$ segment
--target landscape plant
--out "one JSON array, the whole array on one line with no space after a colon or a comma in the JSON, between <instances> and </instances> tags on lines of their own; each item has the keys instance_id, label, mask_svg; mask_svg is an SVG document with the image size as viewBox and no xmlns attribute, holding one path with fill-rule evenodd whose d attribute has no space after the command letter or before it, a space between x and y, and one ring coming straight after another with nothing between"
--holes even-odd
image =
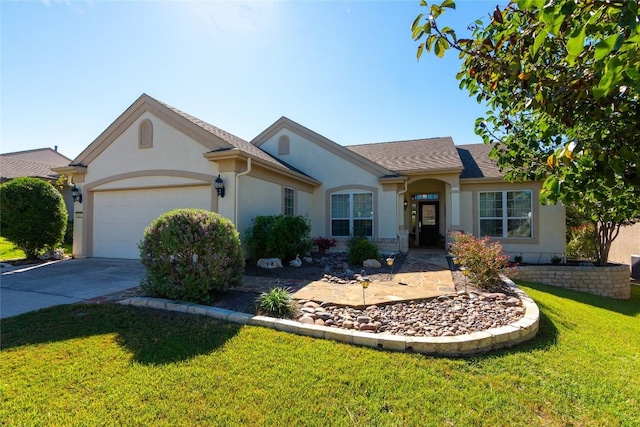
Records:
<instances>
[{"instance_id":1,"label":"landscape plant","mask_svg":"<svg viewBox=\"0 0 640 427\"><path fill-rule=\"evenodd\" d=\"M329 238L320 236L319 237L313 238L312 243L318 247L320 251L324 251L331 248L336 246L337 244L337 240L333 238Z\"/></svg>"},{"instance_id":2,"label":"landscape plant","mask_svg":"<svg viewBox=\"0 0 640 427\"><path fill-rule=\"evenodd\" d=\"M273 215L271 216L257 216L252 219L251 226L246 230L245 242L250 253L253 259L268 258L279 258L283 260L290 260L295 259L297 255L304 255L310 251L312 244L310 236L311 226L310 219L306 216Z\"/></svg>"},{"instance_id":3,"label":"landscape plant","mask_svg":"<svg viewBox=\"0 0 640 427\"><path fill-rule=\"evenodd\" d=\"M441 57L449 49L457 50L462 61L462 69L457 75L461 87L489 107L486 115L476 121L476 133L493 148L491 154L509 181L544 180L540 197L541 202L575 205L595 223L595 244L599 265L606 265L611 244L617 237L620 227L640 221L640 146L637 142L640 123L640 27L638 20L640 5L637 0L589 1L560 0L556 1L517 0L488 12L488 20L480 19L470 24L471 35L460 37L453 28L438 25L446 9L455 9L455 1L445 0L439 4L420 3L428 8L428 13L418 15L412 26L413 38L420 42L417 52L418 59L426 51Z\"/></svg>"},{"instance_id":4,"label":"landscape plant","mask_svg":"<svg viewBox=\"0 0 640 427\"><path fill-rule=\"evenodd\" d=\"M59 191L50 183L41 179L29 177L22 177L13 179L0 185L0 235L10 241L25 253L27 259L36 259L43 252L56 249L63 241L67 224L68 214L65 202Z\"/></svg>"},{"instance_id":5,"label":"landscape plant","mask_svg":"<svg viewBox=\"0 0 640 427\"><path fill-rule=\"evenodd\" d=\"M140 259L146 270L146 275L141 284L142 289L151 296L196 302L209 303L214 292L227 290L228 288L241 285L244 266L244 259L238 232L231 221L216 213L199 209L178 209L163 214L154 220L145 230L143 240L139 243Z\"/></svg>"},{"instance_id":6,"label":"landscape plant","mask_svg":"<svg viewBox=\"0 0 640 427\"><path fill-rule=\"evenodd\" d=\"M467 270L471 283L482 289L487 289L502 284L501 276L509 266L509 259L503 252L501 244L496 241L491 241L490 237L477 238L470 234L455 231L449 233L450 241L449 253L454 257L456 263Z\"/></svg>"},{"instance_id":7,"label":"landscape plant","mask_svg":"<svg viewBox=\"0 0 640 427\"><path fill-rule=\"evenodd\" d=\"M258 310L260 314L272 315L278 317L286 317L292 315L295 311L295 303L292 298L291 289L287 287L276 286L260 294L256 301L258 306Z\"/></svg>"},{"instance_id":8,"label":"landscape plant","mask_svg":"<svg viewBox=\"0 0 640 427\"><path fill-rule=\"evenodd\" d=\"M380 260L380 255L379 248L365 237L361 236L352 236L348 243L348 255L349 263L353 265L362 265L363 262L368 259Z\"/></svg>"}]
</instances>

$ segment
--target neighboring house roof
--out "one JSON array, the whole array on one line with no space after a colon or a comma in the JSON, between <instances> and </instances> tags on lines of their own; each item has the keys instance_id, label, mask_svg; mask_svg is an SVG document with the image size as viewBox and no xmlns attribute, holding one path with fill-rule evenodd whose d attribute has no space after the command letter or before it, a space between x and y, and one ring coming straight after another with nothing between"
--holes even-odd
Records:
<instances>
[{"instance_id":1,"label":"neighboring house roof","mask_svg":"<svg viewBox=\"0 0 640 427\"><path fill-rule=\"evenodd\" d=\"M50 169L68 165L71 160L65 156L49 148L38 149L16 152L0 154L0 179L3 181L19 177L35 177L47 179L55 179L59 176Z\"/></svg>"},{"instance_id":2,"label":"neighboring house roof","mask_svg":"<svg viewBox=\"0 0 640 427\"><path fill-rule=\"evenodd\" d=\"M496 178L502 178L503 174L499 169L496 162L488 156L492 147L485 144L470 144L456 146L458 152L461 160L464 165L464 169L460 175L460 179Z\"/></svg>"},{"instance_id":3,"label":"neighboring house roof","mask_svg":"<svg viewBox=\"0 0 640 427\"><path fill-rule=\"evenodd\" d=\"M451 137L410 140L347 146L346 148L384 167L397 173L404 174L432 172L459 171L463 169L463 165Z\"/></svg>"}]
</instances>

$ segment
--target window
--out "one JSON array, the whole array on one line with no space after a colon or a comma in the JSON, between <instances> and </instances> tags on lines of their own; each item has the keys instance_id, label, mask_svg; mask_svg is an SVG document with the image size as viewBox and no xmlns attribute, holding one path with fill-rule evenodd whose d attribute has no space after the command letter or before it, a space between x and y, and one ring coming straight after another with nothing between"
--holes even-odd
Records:
<instances>
[{"instance_id":1,"label":"window","mask_svg":"<svg viewBox=\"0 0 640 427\"><path fill-rule=\"evenodd\" d=\"M532 190L522 190L520 191L505 191L479 192L479 206L480 236L502 237L509 238L532 238Z\"/></svg>"},{"instance_id":2,"label":"window","mask_svg":"<svg viewBox=\"0 0 640 427\"><path fill-rule=\"evenodd\" d=\"M331 235L336 237L341 236L351 236L349 235L373 237L373 193L369 192L363 193L343 193L331 195Z\"/></svg>"},{"instance_id":3,"label":"window","mask_svg":"<svg viewBox=\"0 0 640 427\"><path fill-rule=\"evenodd\" d=\"M285 187L284 190L284 215L289 216L295 216L295 190L291 188Z\"/></svg>"},{"instance_id":4,"label":"window","mask_svg":"<svg viewBox=\"0 0 640 427\"><path fill-rule=\"evenodd\" d=\"M278 155L286 155L290 153L290 141L288 136L285 135L281 135L278 141Z\"/></svg>"},{"instance_id":5,"label":"window","mask_svg":"<svg viewBox=\"0 0 640 427\"><path fill-rule=\"evenodd\" d=\"M434 200L439 200L439 194L437 193L429 193L425 194L418 194L411 196L412 200L430 200L436 201Z\"/></svg>"},{"instance_id":6,"label":"window","mask_svg":"<svg viewBox=\"0 0 640 427\"><path fill-rule=\"evenodd\" d=\"M152 123L149 119L145 119L140 123L139 128L139 133L138 146L140 149L147 148L151 148L153 145L153 127Z\"/></svg>"}]
</instances>

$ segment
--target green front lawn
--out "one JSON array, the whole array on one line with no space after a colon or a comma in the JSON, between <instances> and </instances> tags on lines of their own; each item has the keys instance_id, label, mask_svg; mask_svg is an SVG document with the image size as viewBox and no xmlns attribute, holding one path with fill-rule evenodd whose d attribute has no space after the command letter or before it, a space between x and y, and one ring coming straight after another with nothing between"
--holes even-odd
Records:
<instances>
[{"instance_id":1,"label":"green front lawn","mask_svg":"<svg viewBox=\"0 0 640 427\"><path fill-rule=\"evenodd\" d=\"M537 338L516 348L466 359L424 357L417 354L393 353L287 334L264 328L234 325L196 316L111 305L66 305L1 321L0 384L0 425L193 425L362 426L383 425L460 426L640 426L640 288L634 287L631 301L615 300L529 283L523 289L536 300L541 310L541 332Z\"/></svg>"},{"instance_id":2,"label":"green front lawn","mask_svg":"<svg viewBox=\"0 0 640 427\"><path fill-rule=\"evenodd\" d=\"M21 259L25 258L25 253L21 250L16 248L13 243L10 242L4 238L0 236L0 261L5 261L10 260Z\"/></svg>"},{"instance_id":3,"label":"green front lawn","mask_svg":"<svg viewBox=\"0 0 640 427\"><path fill-rule=\"evenodd\" d=\"M26 257L25 253L21 250L16 248L13 243L10 242L4 238L0 236L0 261L4 261L13 260L23 259ZM72 244L63 243L60 248L64 249L64 253L68 255L72 254Z\"/></svg>"}]
</instances>

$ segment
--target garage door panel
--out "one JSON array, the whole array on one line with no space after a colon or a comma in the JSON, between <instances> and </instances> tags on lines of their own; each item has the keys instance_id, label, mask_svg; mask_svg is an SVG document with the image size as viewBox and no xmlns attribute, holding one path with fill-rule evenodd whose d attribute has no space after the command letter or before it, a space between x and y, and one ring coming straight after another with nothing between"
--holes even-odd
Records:
<instances>
[{"instance_id":1,"label":"garage door panel","mask_svg":"<svg viewBox=\"0 0 640 427\"><path fill-rule=\"evenodd\" d=\"M181 208L197 208L210 210L211 206L211 186L194 186L190 187L127 190L96 192L94 196L93 235L93 257L124 258L134 259L139 258L138 243L143 237L144 229L158 216L170 210Z\"/></svg>"}]
</instances>

